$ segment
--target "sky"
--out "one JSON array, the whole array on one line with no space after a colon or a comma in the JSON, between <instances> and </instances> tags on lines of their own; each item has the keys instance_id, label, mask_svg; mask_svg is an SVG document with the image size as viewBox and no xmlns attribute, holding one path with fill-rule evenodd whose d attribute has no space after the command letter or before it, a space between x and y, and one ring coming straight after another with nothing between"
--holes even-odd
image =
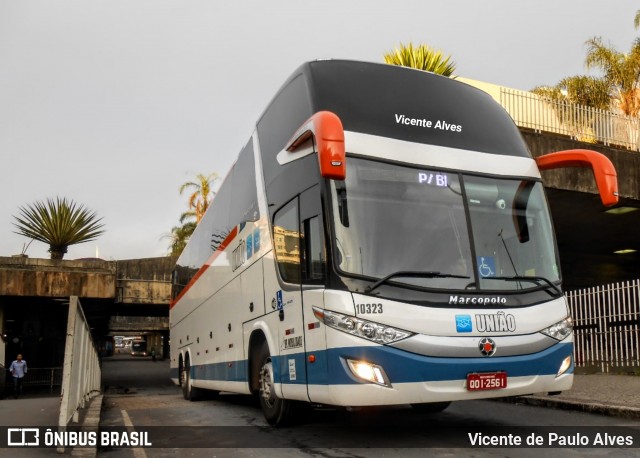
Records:
<instances>
[{"instance_id":1,"label":"sky","mask_svg":"<svg viewBox=\"0 0 640 458\"><path fill-rule=\"evenodd\" d=\"M542 0L523 2L508 0L326 0L313 2L305 0L0 0L0 257L25 253L34 258L49 258L46 244L15 234L14 219L20 207L59 196L74 200L102 216L106 232L94 241L70 247L65 259L96 257L111 260L166 256L169 243L167 236L187 207L187 196L179 193L180 184L194 179L195 174L215 172L224 177L254 129L256 121L282 83L303 62L327 57L380 62L384 53L406 42L425 43L452 55L459 76L524 90L543 85L554 85L563 77L588 73L584 68L585 41L595 35L624 52L640 34L632 25L640 3L629 0Z\"/></svg>"}]
</instances>

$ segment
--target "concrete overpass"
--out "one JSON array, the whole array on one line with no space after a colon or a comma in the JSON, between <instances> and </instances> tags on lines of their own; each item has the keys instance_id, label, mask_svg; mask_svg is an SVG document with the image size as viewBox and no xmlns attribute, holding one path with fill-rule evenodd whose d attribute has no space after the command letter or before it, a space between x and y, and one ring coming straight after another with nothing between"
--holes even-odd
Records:
<instances>
[{"instance_id":1,"label":"concrete overpass","mask_svg":"<svg viewBox=\"0 0 640 458\"><path fill-rule=\"evenodd\" d=\"M168 352L168 315L171 290L171 273L175 260L171 258L155 258L119 261L89 260L63 260L33 259L25 257L0 257L0 321L3 338L0 344L0 364L5 364L19 352L24 354L31 367L55 367L62 364L63 359L68 300L72 294L80 298L97 344L104 349L107 345L108 335L125 334L145 335L158 350L158 356Z\"/></svg>"}]
</instances>

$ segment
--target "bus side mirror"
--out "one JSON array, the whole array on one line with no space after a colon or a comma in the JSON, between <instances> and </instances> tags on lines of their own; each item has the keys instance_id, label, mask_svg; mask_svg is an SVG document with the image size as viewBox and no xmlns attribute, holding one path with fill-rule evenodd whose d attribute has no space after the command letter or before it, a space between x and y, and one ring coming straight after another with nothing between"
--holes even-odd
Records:
<instances>
[{"instance_id":1,"label":"bus side mirror","mask_svg":"<svg viewBox=\"0 0 640 458\"><path fill-rule=\"evenodd\" d=\"M331 112L327 111L319 111L313 115L299 128L285 147L286 151L290 152L294 152L302 145L312 138L318 155L320 172L322 177L342 181L345 179L346 175L344 132L341 121L338 116Z\"/></svg>"},{"instance_id":2,"label":"bus side mirror","mask_svg":"<svg viewBox=\"0 0 640 458\"><path fill-rule=\"evenodd\" d=\"M535 159L540 170L545 170L568 167L590 167L593 171L596 182L603 205L608 207L618 203L618 187L617 176L615 168L609 159L602 154L595 151L580 149L555 152L540 156Z\"/></svg>"}]
</instances>

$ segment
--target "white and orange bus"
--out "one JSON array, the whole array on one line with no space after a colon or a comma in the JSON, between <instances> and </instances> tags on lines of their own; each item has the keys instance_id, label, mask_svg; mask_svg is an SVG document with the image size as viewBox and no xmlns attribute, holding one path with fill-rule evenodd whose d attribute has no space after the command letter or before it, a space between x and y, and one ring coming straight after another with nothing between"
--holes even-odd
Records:
<instances>
[{"instance_id":1,"label":"white and orange bus","mask_svg":"<svg viewBox=\"0 0 640 458\"><path fill-rule=\"evenodd\" d=\"M185 398L193 400L205 390L257 394L268 422L277 426L292 421L299 403L350 406L409 404L434 411L443 410L451 401L563 391L573 386L573 326L562 291L557 249L540 170L568 166L592 167L604 205L617 202L617 176L610 161L596 152L581 150L557 152L533 159L510 116L484 92L449 78L403 67L338 60L308 62L296 70L271 101L178 261L173 275L174 293L170 311L172 380L182 386Z\"/></svg>"}]
</instances>

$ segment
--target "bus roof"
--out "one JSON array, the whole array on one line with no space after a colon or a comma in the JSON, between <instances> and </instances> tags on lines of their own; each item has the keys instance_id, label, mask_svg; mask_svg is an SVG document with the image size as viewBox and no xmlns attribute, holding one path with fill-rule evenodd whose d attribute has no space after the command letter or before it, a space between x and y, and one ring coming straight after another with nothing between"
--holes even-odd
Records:
<instances>
[{"instance_id":1,"label":"bus roof","mask_svg":"<svg viewBox=\"0 0 640 458\"><path fill-rule=\"evenodd\" d=\"M323 110L334 112L341 120L345 130L408 141L510 156L531 157L529 152L515 124L504 109L483 91L450 78L419 70L384 64L339 60L322 60L305 63L296 70L278 92L258 122L258 128L264 164L269 164L295 131L314 113Z\"/></svg>"}]
</instances>

